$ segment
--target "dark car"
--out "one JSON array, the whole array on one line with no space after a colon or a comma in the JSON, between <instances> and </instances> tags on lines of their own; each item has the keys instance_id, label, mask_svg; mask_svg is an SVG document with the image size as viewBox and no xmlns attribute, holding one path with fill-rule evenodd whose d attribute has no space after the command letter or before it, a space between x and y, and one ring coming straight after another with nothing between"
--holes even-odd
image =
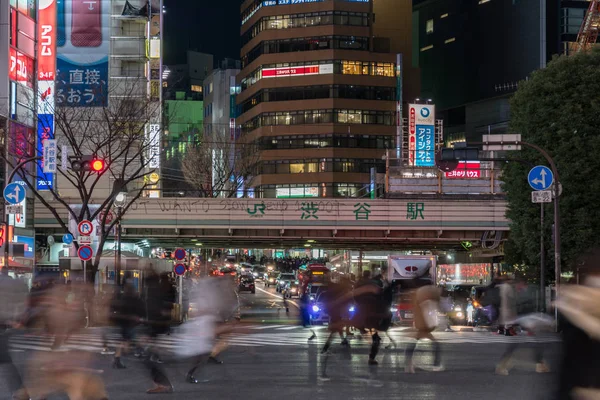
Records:
<instances>
[{"instance_id":1,"label":"dark car","mask_svg":"<svg viewBox=\"0 0 600 400\"><path fill-rule=\"evenodd\" d=\"M238 286L238 290L239 292L248 291L254 294L256 289L255 286L255 281L253 276L249 275L243 275L239 277Z\"/></svg>"},{"instance_id":2,"label":"dark car","mask_svg":"<svg viewBox=\"0 0 600 400\"><path fill-rule=\"evenodd\" d=\"M285 289L290 283L295 281L297 279L296 278L295 274L291 273L281 273L278 277L276 283L276 291L280 293L283 293Z\"/></svg>"}]
</instances>

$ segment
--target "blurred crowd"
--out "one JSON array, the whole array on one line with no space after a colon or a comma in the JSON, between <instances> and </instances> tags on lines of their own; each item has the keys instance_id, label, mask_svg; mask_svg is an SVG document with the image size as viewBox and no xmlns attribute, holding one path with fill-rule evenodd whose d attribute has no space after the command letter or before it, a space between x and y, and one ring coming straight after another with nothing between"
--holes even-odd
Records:
<instances>
[{"instance_id":1,"label":"blurred crowd","mask_svg":"<svg viewBox=\"0 0 600 400\"><path fill-rule=\"evenodd\" d=\"M206 363L220 363L219 354L228 347L228 334L245 332L240 320L239 301L234 278L185 278L183 290L183 313L179 313L178 296L173 275L147 271L141 285L126 280L102 296L95 296L92 286L79 283L35 283L30 292L22 281L9 277L6 271L0 268L0 362L7 372L3 374L14 400L43 399L56 394L66 395L73 400L108 400L103 374L105 368L126 369L133 358L141 360L153 385L146 393L174 393L172 372L166 372L165 363L185 366L185 380L191 384L198 383L198 375ZM392 325L392 304L402 282L388 282L382 274L373 276L366 270L355 283L343 275L301 294L299 301L301 324L310 330L309 341L317 337L312 325L322 311L327 310L327 338L323 347L323 375L326 376L327 359L336 336L346 349L350 350L350 340L357 336L371 337L368 364L376 367L379 350L387 336L391 347L399 346L388 333ZM564 338L557 399L597 399L600 394L600 279L588 278L583 286L562 286L557 304L561 317L559 328ZM535 312L530 303L527 284L500 276L479 294L477 300L482 306L494 309L490 322L503 335L538 335L555 329L553 317ZM411 293L414 315L414 330L407 333L404 349L404 371L415 374L413 355L421 340L431 341L434 355L429 371L443 371L443 346L435 339L439 315L448 311L449 304L443 296L442 288L430 285L400 288ZM496 367L497 375L508 375L515 362L513 355L520 347L532 348L536 373L550 372L542 344L535 342L509 342ZM33 333L47 335L52 351L27 352L24 368L15 368L10 351L10 338L17 335L29 335ZM70 340L80 334L90 323L90 303L98 310L94 323L103 328L103 355L69 346ZM157 339L170 334L171 347L157 346Z\"/></svg>"}]
</instances>

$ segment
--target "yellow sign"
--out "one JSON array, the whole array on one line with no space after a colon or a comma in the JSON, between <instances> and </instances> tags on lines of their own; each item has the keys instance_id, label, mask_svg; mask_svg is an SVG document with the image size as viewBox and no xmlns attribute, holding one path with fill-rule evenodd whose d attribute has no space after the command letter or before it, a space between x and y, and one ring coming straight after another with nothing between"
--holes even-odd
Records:
<instances>
[{"instance_id":1,"label":"yellow sign","mask_svg":"<svg viewBox=\"0 0 600 400\"><path fill-rule=\"evenodd\" d=\"M313 271L312 274L315 275L324 275L324 272L322 271Z\"/></svg>"},{"instance_id":2,"label":"yellow sign","mask_svg":"<svg viewBox=\"0 0 600 400\"><path fill-rule=\"evenodd\" d=\"M151 82L150 80L150 100L153 101L158 101L160 98L160 81L156 80L152 80Z\"/></svg>"},{"instance_id":3,"label":"yellow sign","mask_svg":"<svg viewBox=\"0 0 600 400\"><path fill-rule=\"evenodd\" d=\"M150 178L149 179L152 184L156 184L159 180L160 179L159 174L154 172L155 173L150 174Z\"/></svg>"}]
</instances>

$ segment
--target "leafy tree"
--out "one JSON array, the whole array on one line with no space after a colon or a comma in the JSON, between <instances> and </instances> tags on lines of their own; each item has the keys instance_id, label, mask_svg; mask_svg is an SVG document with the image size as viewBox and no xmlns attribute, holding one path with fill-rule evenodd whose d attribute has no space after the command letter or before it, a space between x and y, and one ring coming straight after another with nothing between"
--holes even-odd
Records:
<instances>
[{"instance_id":1,"label":"leafy tree","mask_svg":"<svg viewBox=\"0 0 600 400\"><path fill-rule=\"evenodd\" d=\"M600 244L600 203L597 196L600 191L600 96L600 50L568 56L557 57L544 69L534 72L528 80L521 83L511 102L511 132L520 133L523 140L537 145L547 150L555 160L564 190L560 200L562 259L563 270L574 269L579 256ZM531 203L531 190L526 179L530 164L511 162L504 167L504 186L509 202L507 216L511 221L510 239L506 246L507 262L515 264L523 263L537 267L540 259L540 205ZM552 240L553 206L548 203L545 207L545 231L548 275L553 276L554 249ZM546 161L536 151L525 149L516 156L534 164L546 165Z\"/></svg>"}]
</instances>

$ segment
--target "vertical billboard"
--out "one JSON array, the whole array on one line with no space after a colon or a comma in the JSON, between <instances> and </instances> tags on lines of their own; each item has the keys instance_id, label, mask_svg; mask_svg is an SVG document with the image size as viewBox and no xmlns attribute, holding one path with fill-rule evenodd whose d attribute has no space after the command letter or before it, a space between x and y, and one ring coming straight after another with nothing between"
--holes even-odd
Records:
<instances>
[{"instance_id":1,"label":"vertical billboard","mask_svg":"<svg viewBox=\"0 0 600 400\"><path fill-rule=\"evenodd\" d=\"M421 167L431 167L435 166L435 106L431 105L409 104L409 138L408 142L409 148L409 165Z\"/></svg>"},{"instance_id":2,"label":"vertical billboard","mask_svg":"<svg viewBox=\"0 0 600 400\"><path fill-rule=\"evenodd\" d=\"M58 43L56 97L57 105L73 107L102 107L107 105L108 97L108 73L110 38L110 0L63 0L58 3L57 12L57 37Z\"/></svg>"},{"instance_id":3,"label":"vertical billboard","mask_svg":"<svg viewBox=\"0 0 600 400\"><path fill-rule=\"evenodd\" d=\"M37 156L42 157L43 153L44 142L50 139L54 139L54 124L56 61L56 43L57 35L56 31L57 9L57 5L56 0L38 0L38 13L39 17L38 24L38 77L37 112L38 116L37 137ZM43 160L37 162L37 176L36 187L38 191L51 190L54 186L54 174L50 173L44 173L43 168Z\"/></svg>"}]
</instances>

